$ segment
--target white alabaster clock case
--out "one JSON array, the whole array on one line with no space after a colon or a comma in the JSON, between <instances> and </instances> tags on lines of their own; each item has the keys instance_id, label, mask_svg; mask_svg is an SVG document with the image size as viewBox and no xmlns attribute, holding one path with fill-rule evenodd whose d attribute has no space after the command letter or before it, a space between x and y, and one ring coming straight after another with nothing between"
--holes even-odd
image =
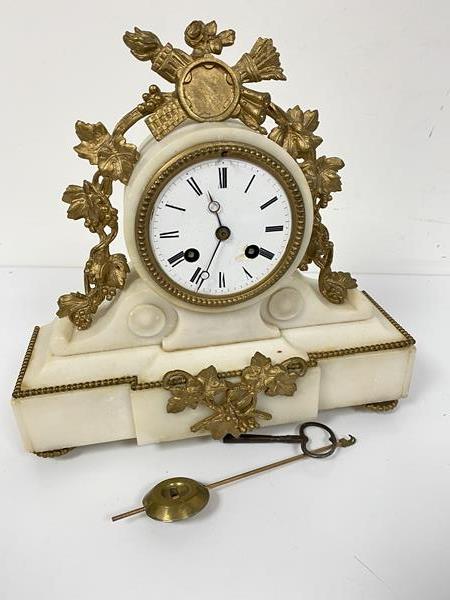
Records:
<instances>
[{"instance_id":1,"label":"white alabaster clock case","mask_svg":"<svg viewBox=\"0 0 450 600\"><path fill-rule=\"evenodd\" d=\"M152 84L139 105L124 116L110 134L103 124L76 123L80 143L74 149L98 168L91 181L68 186L63 198L70 218L83 220L88 230L99 236L84 268L85 293L75 292L60 297L58 319L34 331L11 399L26 450L52 457L76 446L134 438L139 445L208 434L219 440L227 433L236 436L261 426L314 419L320 410L363 405L374 410L391 410L408 392L415 352L413 338L345 273L332 271L333 246L320 214L341 185L338 172L344 165L339 158L316 157L322 139L314 133L318 125L318 112L295 107L284 112L267 94L251 90L243 84L264 79L285 79L272 41L260 38L233 68L213 56L235 41L232 30L218 32L215 23L192 22L186 29L185 40L192 49L191 55L163 43L152 33L137 29L123 37L136 59L151 62L153 70L176 86L174 92L163 92ZM110 201L114 181L125 182L124 231L131 267L122 254L111 254L110 247L118 232L117 212ZM152 134L138 150L124 139L124 132L144 117ZM318 280L303 273L311 262L320 267ZM276 124L268 136L262 125L270 117Z\"/></svg>"}]
</instances>

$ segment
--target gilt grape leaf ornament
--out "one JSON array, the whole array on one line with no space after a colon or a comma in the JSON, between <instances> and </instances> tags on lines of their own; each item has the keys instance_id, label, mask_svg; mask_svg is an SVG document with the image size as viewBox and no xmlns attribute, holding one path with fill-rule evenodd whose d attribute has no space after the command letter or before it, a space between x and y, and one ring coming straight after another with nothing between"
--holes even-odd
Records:
<instances>
[{"instance_id":1,"label":"gilt grape leaf ornament","mask_svg":"<svg viewBox=\"0 0 450 600\"><path fill-rule=\"evenodd\" d=\"M243 54L233 67L214 57L235 42L235 32L230 29L219 31L215 21L205 22L197 20L189 24L184 33L185 42L191 50L190 54L168 43L163 44L154 33L137 28L124 34L123 39L134 57L141 61L151 63L151 68L168 82L175 85L175 90L164 92L157 85L151 84L139 103L121 118L110 133L103 123L76 122L75 130L80 142L74 147L76 154L98 168L91 181L86 181L81 185L69 185L63 195L63 202L68 204L68 218L83 221L86 229L99 236L98 244L92 248L84 270L84 293L74 292L61 296L58 301L58 317L67 317L79 330L89 327L98 308L104 300L110 300L124 287L129 270L125 256L110 253L110 246L118 234L117 212L110 202L114 182L128 183L139 157L136 146L126 141L125 134L134 124L143 119L156 140L160 140L189 118L200 122L223 121L230 118L239 119L248 127L268 137L281 146L297 161L309 184L314 202L314 224L310 244L299 268L305 271L313 261L320 269L319 288L324 297L332 303L344 303L349 289L356 287L356 282L349 273L332 271L333 246L319 211L326 207L333 193L341 190L340 170L345 165L340 158L317 156L317 149L323 140L316 133L319 123L318 110L304 110L297 105L285 111L272 101L270 94L249 88L244 84L270 80L286 80L278 52L271 39L258 38L249 52ZM287 393L294 388L289 374L278 372L277 367L269 366L260 357L254 360L244 378L252 378L259 369L269 369L271 375L265 388L267 394ZM213 420L208 422L218 435L223 430L222 417L228 416L234 424L236 407L251 406L252 401L242 386L229 385L225 394L234 400L215 410L224 412L219 419L220 426ZM184 410L189 393L180 391L180 396L172 396L170 411ZM213 386L214 374L201 373L189 385ZM205 85L204 76L198 77L197 66L207 64L215 85ZM249 429L254 422L254 415L238 422ZM269 133L264 126L268 117L276 124ZM203 382L203 377L212 377L209 383Z\"/></svg>"},{"instance_id":2,"label":"gilt grape leaf ornament","mask_svg":"<svg viewBox=\"0 0 450 600\"><path fill-rule=\"evenodd\" d=\"M286 111L286 121L273 129L269 134L269 138L284 148L293 158L298 159L306 158L310 150L317 148L323 139L313 133L319 125L318 110L312 110L302 111L298 105L293 108Z\"/></svg>"},{"instance_id":3,"label":"gilt grape leaf ornament","mask_svg":"<svg viewBox=\"0 0 450 600\"><path fill-rule=\"evenodd\" d=\"M80 157L89 160L90 164L94 165L98 165L98 152L101 147L109 141L111 137L103 123L99 122L95 124L86 123L82 121L78 121L75 125L75 130L77 135L81 141L74 149Z\"/></svg>"}]
</instances>

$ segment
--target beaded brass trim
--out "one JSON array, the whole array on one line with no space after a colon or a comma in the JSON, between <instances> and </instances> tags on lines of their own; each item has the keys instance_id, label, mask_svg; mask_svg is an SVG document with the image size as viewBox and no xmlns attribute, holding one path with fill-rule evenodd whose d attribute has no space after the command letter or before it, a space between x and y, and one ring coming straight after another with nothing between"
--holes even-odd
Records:
<instances>
[{"instance_id":1,"label":"beaded brass trim","mask_svg":"<svg viewBox=\"0 0 450 600\"><path fill-rule=\"evenodd\" d=\"M136 376L116 378L101 380L83 382L29 389L22 389L22 385L40 329L37 325L33 331L14 389L12 396L16 399L40 395L65 392L111 386L113 385L130 384L131 388L138 381Z\"/></svg>"},{"instance_id":2,"label":"beaded brass trim","mask_svg":"<svg viewBox=\"0 0 450 600\"><path fill-rule=\"evenodd\" d=\"M63 456L67 454L73 450L73 446L68 448L64 448L53 450L44 451L38 452L34 452L32 453L41 458L55 458Z\"/></svg>"},{"instance_id":3,"label":"beaded brass trim","mask_svg":"<svg viewBox=\"0 0 450 600\"><path fill-rule=\"evenodd\" d=\"M404 336L404 340L393 342L388 342L358 347L340 349L331 351L317 352L308 353L311 360L320 360L355 354L398 349L404 348L415 344L415 339L378 304L367 292L363 291L363 293L389 322Z\"/></svg>"},{"instance_id":4,"label":"beaded brass trim","mask_svg":"<svg viewBox=\"0 0 450 600\"><path fill-rule=\"evenodd\" d=\"M397 407L399 400L392 400L388 401L373 403L369 403L361 406L362 409L373 412L384 413L392 411Z\"/></svg>"},{"instance_id":5,"label":"beaded brass trim","mask_svg":"<svg viewBox=\"0 0 450 600\"><path fill-rule=\"evenodd\" d=\"M75 383L31 389L22 389L22 385L40 329L37 325L33 331L12 395L14 399L18 399L46 394L61 393L78 390L85 390L102 387L129 384L132 391L138 391L163 387L163 381L139 382L137 375L100 380ZM339 349L331 351L315 352L309 353L308 367L317 366L317 361L349 355L406 348L415 344L414 338L366 292L362 292L368 299L395 328L400 332L404 339L399 341L386 343L374 344L366 346ZM243 369L218 372L218 377L224 379L241 376Z\"/></svg>"}]
</instances>

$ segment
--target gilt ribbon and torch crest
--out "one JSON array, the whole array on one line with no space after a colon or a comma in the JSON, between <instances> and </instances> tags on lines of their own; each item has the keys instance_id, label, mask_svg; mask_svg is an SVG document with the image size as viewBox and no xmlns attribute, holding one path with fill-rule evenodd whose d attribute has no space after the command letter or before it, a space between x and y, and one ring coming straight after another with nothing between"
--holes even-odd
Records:
<instances>
[{"instance_id":1,"label":"gilt ribbon and torch crest","mask_svg":"<svg viewBox=\"0 0 450 600\"><path fill-rule=\"evenodd\" d=\"M188 118L201 122L223 121L229 118L237 118L253 129L266 133L262 126L265 119L270 102L269 94L254 91L244 86L243 83L274 79L285 80L279 59L279 55L270 39L259 38L249 53L245 53L233 68L213 56L222 52L223 47L233 45L235 38L234 30L217 31L217 24L213 21L206 24L200 21L194 21L185 30L185 42L194 50L190 55L168 43L163 45L155 34L135 28L134 33L128 32L124 35L124 41L136 58L142 61L151 61L153 70L169 82L175 84L175 91L171 93L161 93L157 87L152 90L159 107L145 120L155 139L159 140Z\"/></svg>"}]
</instances>

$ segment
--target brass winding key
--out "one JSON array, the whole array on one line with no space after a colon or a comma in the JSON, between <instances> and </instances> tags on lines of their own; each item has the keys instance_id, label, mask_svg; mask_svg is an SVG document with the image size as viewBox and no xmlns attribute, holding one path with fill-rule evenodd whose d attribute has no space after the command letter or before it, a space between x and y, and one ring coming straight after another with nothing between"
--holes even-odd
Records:
<instances>
[{"instance_id":1,"label":"brass winding key","mask_svg":"<svg viewBox=\"0 0 450 600\"><path fill-rule=\"evenodd\" d=\"M142 501L142 506L111 517L113 522L144 512L152 519L165 522L173 522L193 517L206 507L210 497L210 490L287 464L307 458L324 458L332 455L338 447L345 448L355 444L356 438L351 435L338 439L330 428L320 423L309 422L302 425L298 436L262 436L255 434L249 434L244 438L247 444L253 437L255 442L264 441L283 441L296 442L300 443L303 453L299 454L244 472L217 481L209 484L204 484L190 478L182 477L174 477L161 481L146 494ZM313 427L321 429L329 434L330 444L312 450L307 447L309 439L304 430ZM239 442L242 437L235 439L235 444ZM286 437L291 439L278 439Z\"/></svg>"}]
</instances>

